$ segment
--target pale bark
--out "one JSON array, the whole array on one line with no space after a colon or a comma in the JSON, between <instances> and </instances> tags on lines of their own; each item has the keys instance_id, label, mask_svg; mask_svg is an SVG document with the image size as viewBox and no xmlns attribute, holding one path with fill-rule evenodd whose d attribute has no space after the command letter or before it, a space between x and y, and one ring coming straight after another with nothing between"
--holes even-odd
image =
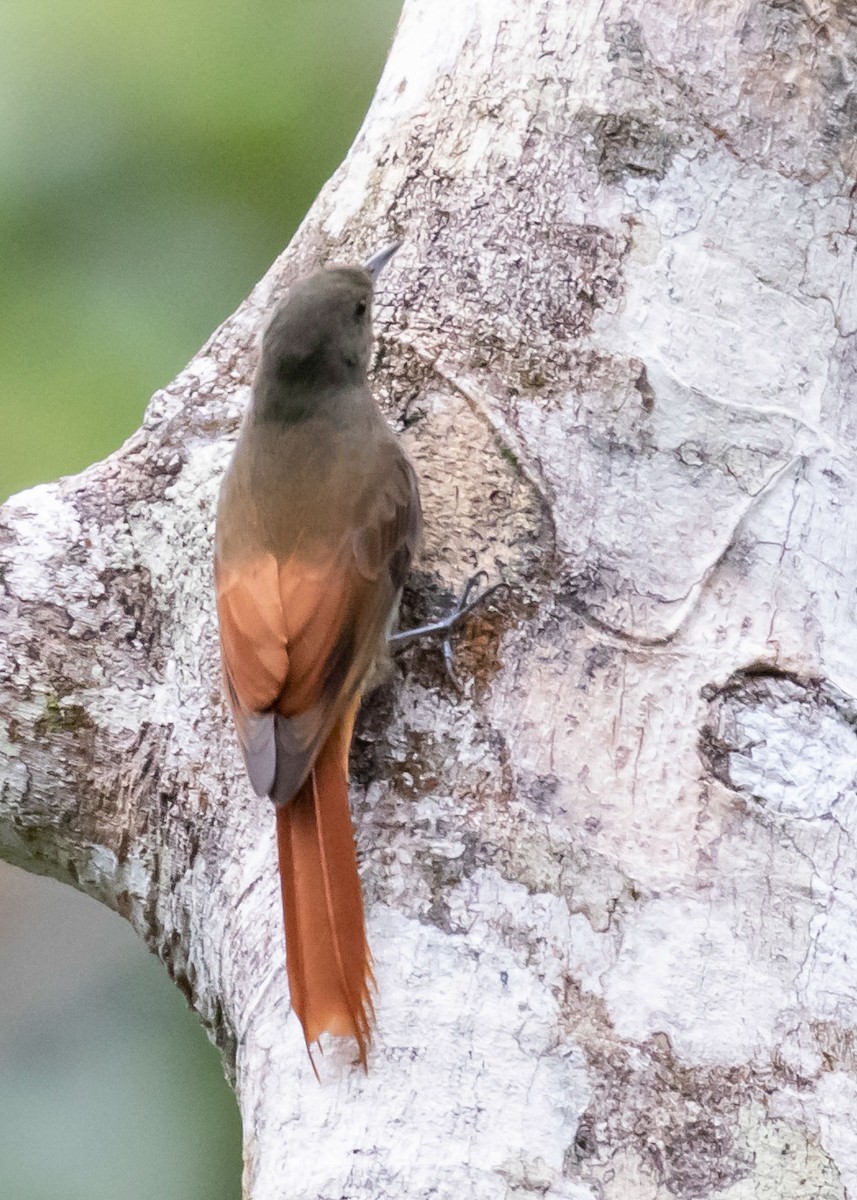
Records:
<instances>
[{"instance_id":1,"label":"pale bark","mask_svg":"<svg viewBox=\"0 0 857 1200\"><path fill-rule=\"evenodd\" d=\"M847 0L540 0L463 0L453 5L409 0L374 104L353 150L281 260L174 384L153 398L142 430L105 464L9 501L0 527L1 853L24 866L67 879L126 915L185 992L222 1051L243 1112L247 1198L545 1197L584 1200L857 1196L857 636L855 165L857 15ZM212 504L247 396L260 324L289 279L325 261L353 261L398 235L406 242L380 288L375 385L419 470L428 532L405 616L426 616L478 566L517 586L501 617L474 624L460 654L474 681L463 699L450 689L430 648L411 649L363 713L354 756L353 802L379 989L377 1037L366 1077L346 1044L329 1049L316 1084L286 994L270 811L249 792L220 693L210 575Z\"/></svg>"}]
</instances>

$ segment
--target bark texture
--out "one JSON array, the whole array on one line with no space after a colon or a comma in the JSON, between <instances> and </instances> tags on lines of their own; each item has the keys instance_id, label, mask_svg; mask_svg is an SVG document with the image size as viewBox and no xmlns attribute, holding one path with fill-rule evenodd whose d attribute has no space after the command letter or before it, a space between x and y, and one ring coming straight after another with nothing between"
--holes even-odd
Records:
<instances>
[{"instance_id":1,"label":"bark texture","mask_svg":"<svg viewBox=\"0 0 857 1200\"><path fill-rule=\"evenodd\" d=\"M184 991L222 1051L244 1116L246 1198L546 1197L550 1200L836 1200L857 1195L857 503L854 486L857 371L857 10L851 0L462 0L454 5L409 0L378 93L354 148L283 257L174 383L152 399L143 428L117 454L78 477L20 495L3 508L0 540L0 850L15 862L70 881L125 914ZM286 995L271 813L248 789L220 694L209 564L214 497L247 396L260 324L290 279L325 261L352 261L397 236L406 243L381 283L375 384L419 471L427 521L426 548L407 595L406 621L432 615L476 567L516 584L515 602L471 626L461 657L473 680L465 698L452 693L430 648L410 649L364 711L357 735L352 794L379 991L377 1038L367 1078L345 1045L331 1048L316 1084Z\"/></svg>"}]
</instances>

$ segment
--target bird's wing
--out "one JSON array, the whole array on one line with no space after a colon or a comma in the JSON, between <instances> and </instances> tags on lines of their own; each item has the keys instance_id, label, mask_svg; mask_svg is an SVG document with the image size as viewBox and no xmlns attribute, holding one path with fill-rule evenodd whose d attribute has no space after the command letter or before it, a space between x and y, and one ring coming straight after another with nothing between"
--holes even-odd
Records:
<instances>
[{"instance_id":1,"label":"bird's wing","mask_svg":"<svg viewBox=\"0 0 857 1200\"><path fill-rule=\"evenodd\" d=\"M360 505L352 542L354 557L358 570L368 580L375 581L386 572L397 594L401 590L407 570L420 538L422 527L422 519L417 480L411 464L395 443L390 443L380 457L379 470L383 478L383 486L372 488Z\"/></svg>"},{"instance_id":2,"label":"bird's wing","mask_svg":"<svg viewBox=\"0 0 857 1200\"><path fill-rule=\"evenodd\" d=\"M415 477L408 461L396 447L396 454L379 458L379 476L368 494L355 500L353 523L334 546L301 548L301 538L295 538L295 548L283 561L267 551L231 563L217 559L215 571L222 655L227 689L249 775L255 791L285 803L298 790L339 713L350 704L383 647L386 628L420 531L420 512Z\"/></svg>"},{"instance_id":3,"label":"bird's wing","mask_svg":"<svg viewBox=\"0 0 857 1200\"><path fill-rule=\"evenodd\" d=\"M233 563L217 560L215 572L222 658L227 690L249 776L257 794L273 794L276 775L293 793L306 776L327 725L326 719L348 665L347 630L351 627L357 571L348 569L341 546L323 557L291 555L284 563L268 552Z\"/></svg>"}]
</instances>

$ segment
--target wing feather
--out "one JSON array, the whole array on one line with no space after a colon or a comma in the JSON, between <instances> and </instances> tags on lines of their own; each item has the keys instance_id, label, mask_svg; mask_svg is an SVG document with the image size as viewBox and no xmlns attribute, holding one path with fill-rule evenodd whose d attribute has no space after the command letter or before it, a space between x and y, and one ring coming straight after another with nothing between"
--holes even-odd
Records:
<instances>
[{"instance_id":1,"label":"wing feather","mask_svg":"<svg viewBox=\"0 0 857 1200\"><path fill-rule=\"evenodd\" d=\"M258 794L268 794L283 804L300 788L333 725L354 699L384 649L387 628L422 526L416 480L409 462L393 442L391 452L380 457L379 476L365 496L356 498L351 527L334 547L309 546L298 532L293 551L280 560L271 552L249 553L230 563L217 559L215 570L222 653L227 692L251 781Z\"/></svg>"}]
</instances>

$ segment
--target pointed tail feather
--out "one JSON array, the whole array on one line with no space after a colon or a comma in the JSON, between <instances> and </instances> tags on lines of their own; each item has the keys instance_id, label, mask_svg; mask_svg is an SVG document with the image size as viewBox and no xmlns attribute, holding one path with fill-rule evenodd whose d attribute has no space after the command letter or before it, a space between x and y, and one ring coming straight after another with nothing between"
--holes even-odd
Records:
<instances>
[{"instance_id":1,"label":"pointed tail feather","mask_svg":"<svg viewBox=\"0 0 857 1200\"><path fill-rule=\"evenodd\" d=\"M309 776L290 803L276 806L278 851L287 949L287 967L292 1005L302 1025L308 1048L323 1032L354 1037L365 1069L373 1015L370 988L374 982L364 924L363 907L348 799L347 760L356 705L337 723L322 749Z\"/></svg>"}]
</instances>

